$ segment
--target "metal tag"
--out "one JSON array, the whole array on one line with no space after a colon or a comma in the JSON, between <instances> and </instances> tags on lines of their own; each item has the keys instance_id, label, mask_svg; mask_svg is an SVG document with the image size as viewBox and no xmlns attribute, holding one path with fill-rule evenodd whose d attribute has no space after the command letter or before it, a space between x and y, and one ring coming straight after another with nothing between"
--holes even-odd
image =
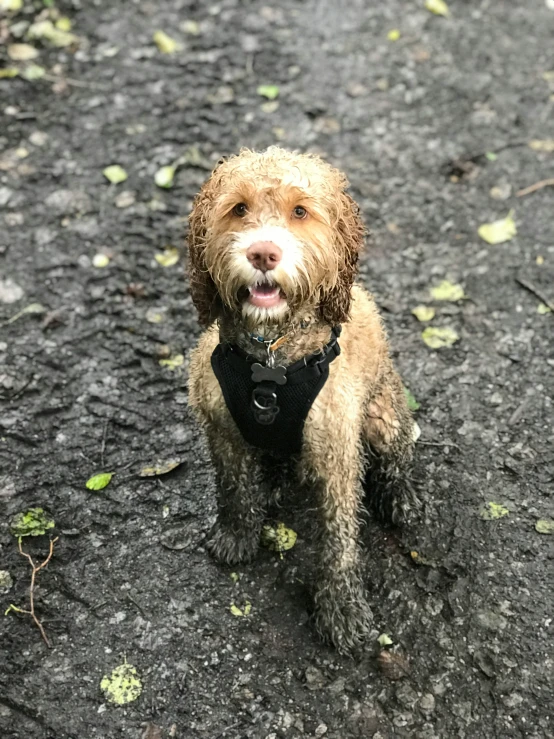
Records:
<instances>
[{"instance_id":1,"label":"metal tag","mask_svg":"<svg viewBox=\"0 0 554 739\"><path fill-rule=\"evenodd\" d=\"M252 381L257 383L266 381L273 382L278 385L283 385L287 383L286 372L286 367L278 365L280 366L269 367L256 363L252 365Z\"/></svg>"}]
</instances>

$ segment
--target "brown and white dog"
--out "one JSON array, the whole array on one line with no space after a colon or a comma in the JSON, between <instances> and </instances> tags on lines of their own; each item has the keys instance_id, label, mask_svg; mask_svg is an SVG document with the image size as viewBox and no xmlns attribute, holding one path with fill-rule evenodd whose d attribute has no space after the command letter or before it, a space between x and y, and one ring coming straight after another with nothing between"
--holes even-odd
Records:
<instances>
[{"instance_id":1,"label":"brown and white dog","mask_svg":"<svg viewBox=\"0 0 554 739\"><path fill-rule=\"evenodd\" d=\"M218 165L195 199L190 219L189 245L191 295L205 330L190 361L190 404L204 427L217 477L218 517L209 540L209 550L219 561L229 564L248 561L255 556L270 494L267 459L282 460L296 471L298 482L311 484L317 497L320 547L314 598L316 629L342 653L350 653L362 643L372 620L360 573L359 514L365 482L369 506L382 520L398 524L417 503L408 479L413 449L414 426L401 381L390 359L385 331L372 296L354 282L365 231L357 207L345 190L347 183L345 176L318 157L272 147L261 153L245 150Z\"/></svg>"}]
</instances>

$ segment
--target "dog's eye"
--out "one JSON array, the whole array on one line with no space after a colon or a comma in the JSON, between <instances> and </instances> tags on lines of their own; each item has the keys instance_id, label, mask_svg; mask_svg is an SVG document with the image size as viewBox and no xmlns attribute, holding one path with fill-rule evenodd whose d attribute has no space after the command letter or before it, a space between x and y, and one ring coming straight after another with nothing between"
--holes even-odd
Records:
<instances>
[{"instance_id":1,"label":"dog's eye","mask_svg":"<svg viewBox=\"0 0 554 739\"><path fill-rule=\"evenodd\" d=\"M307 211L304 207L300 206L296 206L293 210L293 216L298 219L304 219L307 215Z\"/></svg>"},{"instance_id":2,"label":"dog's eye","mask_svg":"<svg viewBox=\"0 0 554 739\"><path fill-rule=\"evenodd\" d=\"M241 202L237 204L233 207L232 212L235 216L240 217L244 217L248 211L247 205L246 204Z\"/></svg>"}]
</instances>

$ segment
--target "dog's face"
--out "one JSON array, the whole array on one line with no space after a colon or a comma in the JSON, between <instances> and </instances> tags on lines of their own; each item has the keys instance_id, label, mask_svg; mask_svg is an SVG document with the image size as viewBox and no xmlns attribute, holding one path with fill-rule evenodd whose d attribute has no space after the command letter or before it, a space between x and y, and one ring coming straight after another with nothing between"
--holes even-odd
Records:
<instances>
[{"instance_id":1,"label":"dog's face","mask_svg":"<svg viewBox=\"0 0 554 739\"><path fill-rule=\"evenodd\" d=\"M196 198L190 218L189 246L190 250L192 296L203 323L210 323L222 310L235 311L248 326L288 322L297 312L313 309L331 323L347 319L351 289L363 236L363 229L355 204L344 192L346 181L343 175L317 157L293 154L274 146L262 153L245 151L219 165Z\"/></svg>"}]
</instances>

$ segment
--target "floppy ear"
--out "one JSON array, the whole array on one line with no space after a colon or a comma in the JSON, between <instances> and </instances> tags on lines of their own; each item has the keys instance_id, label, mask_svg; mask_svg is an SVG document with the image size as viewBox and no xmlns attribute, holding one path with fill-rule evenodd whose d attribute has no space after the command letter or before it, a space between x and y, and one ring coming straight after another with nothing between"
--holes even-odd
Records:
<instances>
[{"instance_id":1,"label":"floppy ear","mask_svg":"<svg viewBox=\"0 0 554 739\"><path fill-rule=\"evenodd\" d=\"M339 258L339 265L337 281L334 286L322 294L319 307L319 311L323 320L332 324L342 323L348 319L350 310L351 296L351 290L357 271L358 258L364 243L365 228L362 222L358 206L348 194L341 192L340 197L338 218L335 228L335 248Z\"/></svg>"},{"instance_id":2,"label":"floppy ear","mask_svg":"<svg viewBox=\"0 0 554 739\"><path fill-rule=\"evenodd\" d=\"M221 310L221 302L215 284L210 275L207 268L204 255L206 246L207 228L206 223L211 200L204 186L193 202L193 208L189 218L189 231L187 239L189 252L189 277L191 297L198 312L199 322L204 326L209 326L218 316Z\"/></svg>"}]
</instances>

